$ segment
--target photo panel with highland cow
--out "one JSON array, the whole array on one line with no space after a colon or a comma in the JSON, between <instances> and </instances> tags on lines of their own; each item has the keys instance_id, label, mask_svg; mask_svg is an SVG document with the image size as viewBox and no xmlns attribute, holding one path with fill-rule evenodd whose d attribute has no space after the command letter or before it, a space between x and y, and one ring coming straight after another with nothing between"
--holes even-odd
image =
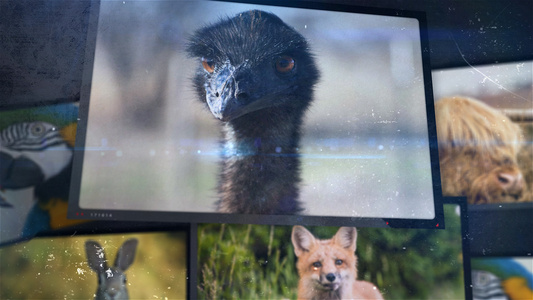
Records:
<instances>
[{"instance_id":1,"label":"photo panel with highland cow","mask_svg":"<svg viewBox=\"0 0 533 300\"><path fill-rule=\"evenodd\" d=\"M80 103L80 118L69 211L69 217L114 220L146 220L191 222L287 224L339 225L348 220L374 226L385 226L383 218L398 225L434 228L443 218L434 122L430 72L424 13L388 11L350 6L288 2L287 6L212 1L138 1L132 2L100 1L92 6L84 83Z\"/></svg>"},{"instance_id":2,"label":"photo panel with highland cow","mask_svg":"<svg viewBox=\"0 0 533 300\"><path fill-rule=\"evenodd\" d=\"M533 207L533 61L521 61L519 62L457 68L433 71L435 109L443 196L464 196L471 205L483 204L496 210L502 205L518 205Z\"/></svg>"},{"instance_id":3,"label":"photo panel with highland cow","mask_svg":"<svg viewBox=\"0 0 533 300\"><path fill-rule=\"evenodd\" d=\"M186 281L188 269L187 244L187 230L167 231L117 232L110 234L75 234L71 236L50 236L33 238L32 240L0 248L0 256L7 259L0 260L0 299L187 299L187 286ZM96 230L94 225L92 231Z\"/></svg>"},{"instance_id":4,"label":"photo panel with highland cow","mask_svg":"<svg viewBox=\"0 0 533 300\"><path fill-rule=\"evenodd\" d=\"M292 226L224 224L198 224L198 253L196 297L203 299L471 299L468 241L465 237L466 204L444 204L446 229L418 229Z\"/></svg>"}]
</instances>

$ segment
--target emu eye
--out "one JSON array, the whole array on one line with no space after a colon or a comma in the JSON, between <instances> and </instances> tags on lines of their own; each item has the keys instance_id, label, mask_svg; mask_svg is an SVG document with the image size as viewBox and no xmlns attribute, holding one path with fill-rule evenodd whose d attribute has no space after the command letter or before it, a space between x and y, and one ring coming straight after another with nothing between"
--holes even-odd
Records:
<instances>
[{"instance_id":1,"label":"emu eye","mask_svg":"<svg viewBox=\"0 0 533 300\"><path fill-rule=\"evenodd\" d=\"M337 259L336 261L335 259L335 264L338 265L342 265L343 264L343 260L339 259Z\"/></svg>"},{"instance_id":2,"label":"emu eye","mask_svg":"<svg viewBox=\"0 0 533 300\"><path fill-rule=\"evenodd\" d=\"M213 73L215 68L215 64L213 60L208 58L202 57L202 60L201 58L203 68L209 73Z\"/></svg>"},{"instance_id":3,"label":"emu eye","mask_svg":"<svg viewBox=\"0 0 533 300\"><path fill-rule=\"evenodd\" d=\"M323 265L319 262L314 262L312 265L314 269L317 269L321 267Z\"/></svg>"},{"instance_id":4,"label":"emu eye","mask_svg":"<svg viewBox=\"0 0 533 300\"><path fill-rule=\"evenodd\" d=\"M285 74L293 70L295 66L295 62L293 58L289 56L285 55L284 55L280 57L275 61L275 65L276 71L282 74Z\"/></svg>"}]
</instances>

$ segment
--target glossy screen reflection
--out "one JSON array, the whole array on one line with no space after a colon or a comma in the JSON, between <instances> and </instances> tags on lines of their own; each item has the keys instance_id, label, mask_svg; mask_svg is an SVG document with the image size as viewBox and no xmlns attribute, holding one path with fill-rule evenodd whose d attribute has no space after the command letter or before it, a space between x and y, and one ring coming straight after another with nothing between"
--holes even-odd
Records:
<instances>
[{"instance_id":1,"label":"glossy screen reflection","mask_svg":"<svg viewBox=\"0 0 533 300\"><path fill-rule=\"evenodd\" d=\"M198 59L186 56L186 40L200 27L251 9L259 9L273 13L302 35L308 42L320 73L312 103L304 115L299 148L301 168L300 198L303 215L318 216L415 219L432 219L436 216L433 190L425 91L419 22L416 18L216 2L140 2L128 3L103 1L100 5L90 96L83 99L86 122L85 136L80 145L84 146L83 163L74 164L80 185L75 202L81 209L98 210L153 211L215 213L221 156L220 137L221 124L198 99L191 79L197 70Z\"/></svg>"}]
</instances>

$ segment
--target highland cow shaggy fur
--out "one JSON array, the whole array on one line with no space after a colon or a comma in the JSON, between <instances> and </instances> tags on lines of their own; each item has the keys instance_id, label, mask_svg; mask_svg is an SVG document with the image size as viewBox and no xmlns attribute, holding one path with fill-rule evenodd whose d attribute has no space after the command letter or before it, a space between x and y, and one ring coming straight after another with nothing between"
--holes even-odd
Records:
<instances>
[{"instance_id":1,"label":"highland cow shaggy fur","mask_svg":"<svg viewBox=\"0 0 533 300\"><path fill-rule=\"evenodd\" d=\"M528 142L521 148L518 154L518 164L521 170L525 180L526 188L522 196L521 201L533 201L533 145L531 137L533 134L533 132L529 136ZM533 130L533 124L530 124L529 129Z\"/></svg>"},{"instance_id":2,"label":"highland cow shaggy fur","mask_svg":"<svg viewBox=\"0 0 533 300\"><path fill-rule=\"evenodd\" d=\"M442 187L444 196L466 196L469 204L523 201L525 185L523 175L517 163L517 156L522 145L523 136L520 127L500 112L477 100L464 97L441 98L435 105Z\"/></svg>"}]
</instances>

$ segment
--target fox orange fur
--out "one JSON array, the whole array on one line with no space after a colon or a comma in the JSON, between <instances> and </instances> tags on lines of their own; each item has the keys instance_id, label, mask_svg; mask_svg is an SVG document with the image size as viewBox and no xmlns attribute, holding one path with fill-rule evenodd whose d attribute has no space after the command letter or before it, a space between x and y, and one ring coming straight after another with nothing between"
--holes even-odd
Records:
<instances>
[{"instance_id":1,"label":"fox orange fur","mask_svg":"<svg viewBox=\"0 0 533 300\"><path fill-rule=\"evenodd\" d=\"M325 240L321 240L314 237L308 230L301 226L294 226L292 232L292 241L295 253L298 258L297 267L300 278L298 289L298 299L312 299L316 300L323 299L383 299L383 297L376 287L371 282L361 281L357 280L357 258L355 254L357 234L356 228L352 227L341 227L331 239Z\"/></svg>"}]
</instances>

